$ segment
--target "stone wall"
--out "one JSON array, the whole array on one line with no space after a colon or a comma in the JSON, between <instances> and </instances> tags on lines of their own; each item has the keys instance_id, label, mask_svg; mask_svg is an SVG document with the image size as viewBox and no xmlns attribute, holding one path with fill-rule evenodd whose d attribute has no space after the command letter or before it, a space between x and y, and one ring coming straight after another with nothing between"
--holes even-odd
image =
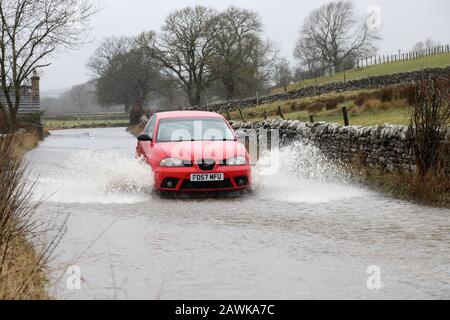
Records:
<instances>
[{"instance_id":1,"label":"stone wall","mask_svg":"<svg viewBox=\"0 0 450 320\"><path fill-rule=\"evenodd\" d=\"M313 143L320 148L325 155L332 159L338 159L347 162L358 160L370 167L384 169L387 171L402 170L413 171L416 169L414 156L408 132L408 126L388 125L367 127L355 126L344 127L336 124L319 122L317 123L307 123L296 120L284 120L267 120L263 122L254 124L238 122L232 122L232 126L235 130L244 129L280 129L280 141L282 145L286 145L296 140L306 140ZM450 127L447 131L447 142L450 143Z\"/></svg>"},{"instance_id":2,"label":"stone wall","mask_svg":"<svg viewBox=\"0 0 450 320\"><path fill-rule=\"evenodd\" d=\"M331 83L318 86L310 86L291 91L286 94L281 94L263 97L259 98L259 104L267 104L282 100L296 99L306 97L316 96L332 92L340 92L365 89L373 89L406 84L410 84L430 77L441 76L450 76L450 66L445 68L433 68L410 72L372 77L344 82ZM248 108L253 107L257 104L256 97L250 99L236 100L210 105L208 110L220 113L236 110L238 107L243 108ZM206 109L205 106L200 109Z\"/></svg>"}]
</instances>

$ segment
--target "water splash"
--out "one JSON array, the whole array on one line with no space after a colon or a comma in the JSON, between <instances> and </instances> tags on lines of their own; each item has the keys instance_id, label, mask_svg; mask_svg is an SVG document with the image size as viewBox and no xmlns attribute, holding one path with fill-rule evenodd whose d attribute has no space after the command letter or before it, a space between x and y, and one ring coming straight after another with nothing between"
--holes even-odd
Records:
<instances>
[{"instance_id":1,"label":"water splash","mask_svg":"<svg viewBox=\"0 0 450 320\"><path fill-rule=\"evenodd\" d=\"M278 150L271 151L260 159L254 171L254 189L259 197L267 199L289 202L316 203L322 203L360 197L366 195L367 191L353 185L350 173L345 170L337 164L326 158L318 148L308 143L302 142L296 142L291 145ZM279 169L273 171L274 166Z\"/></svg>"},{"instance_id":2,"label":"water splash","mask_svg":"<svg viewBox=\"0 0 450 320\"><path fill-rule=\"evenodd\" d=\"M147 200L153 186L153 175L150 167L140 160L124 156L118 153L93 150L85 150L74 154L69 160L53 171L40 175L33 195L36 200L42 200L67 203L133 203Z\"/></svg>"}]
</instances>

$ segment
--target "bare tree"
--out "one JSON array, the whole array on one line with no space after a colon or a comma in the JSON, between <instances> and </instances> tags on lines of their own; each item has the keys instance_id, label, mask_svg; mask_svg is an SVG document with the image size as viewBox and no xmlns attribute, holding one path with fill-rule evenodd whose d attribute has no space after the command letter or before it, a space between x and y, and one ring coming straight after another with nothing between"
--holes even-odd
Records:
<instances>
[{"instance_id":1,"label":"bare tree","mask_svg":"<svg viewBox=\"0 0 450 320\"><path fill-rule=\"evenodd\" d=\"M122 104L127 112L134 106L142 107L151 91L157 91L163 84L164 79L162 75L160 65L152 58L147 55L141 47L131 48L128 52L121 53L117 53L109 58L109 65L102 65L102 70L96 80L96 87L98 102L103 106L112 106Z\"/></svg>"},{"instance_id":2,"label":"bare tree","mask_svg":"<svg viewBox=\"0 0 450 320\"><path fill-rule=\"evenodd\" d=\"M48 113L55 113L89 111L102 111L102 107L98 104L97 99L94 81L90 81L83 84L73 86L68 91L64 92L57 97L47 97L41 98L41 109Z\"/></svg>"},{"instance_id":3,"label":"bare tree","mask_svg":"<svg viewBox=\"0 0 450 320\"><path fill-rule=\"evenodd\" d=\"M58 101L60 110L63 109L77 111L91 111L92 109L99 108L95 91L95 86L92 81L86 83L74 86L66 92L60 95Z\"/></svg>"},{"instance_id":4,"label":"bare tree","mask_svg":"<svg viewBox=\"0 0 450 320\"><path fill-rule=\"evenodd\" d=\"M215 53L211 68L216 76L219 77L225 89L225 96L227 100L236 98L244 82L258 82L257 76L274 60L271 57L274 51L271 43L266 43L262 38L262 24L261 19L258 14L250 10L238 8L231 6L219 15L219 27L215 37Z\"/></svg>"},{"instance_id":5,"label":"bare tree","mask_svg":"<svg viewBox=\"0 0 450 320\"><path fill-rule=\"evenodd\" d=\"M350 60L373 54L376 52L375 42L379 39L378 31L369 26L366 19L358 20L355 15L353 2L341 0L329 3L320 7L312 12L306 20L300 33L299 43L297 47L298 50L310 50L307 52L297 52L297 55L305 55L311 62L311 55L329 67L331 71L340 72Z\"/></svg>"},{"instance_id":6,"label":"bare tree","mask_svg":"<svg viewBox=\"0 0 450 320\"><path fill-rule=\"evenodd\" d=\"M124 105L126 111L129 111L133 105L143 105L150 101L159 105L164 104L164 108L168 109L176 105L181 105L186 103L172 76L164 73L162 66L158 61L148 55L146 51L139 45L134 38L122 37L118 38L112 37L103 40L89 61L87 66L92 71L93 80L96 84L96 92L98 103L105 107L111 107L120 105Z\"/></svg>"},{"instance_id":7,"label":"bare tree","mask_svg":"<svg viewBox=\"0 0 450 320\"><path fill-rule=\"evenodd\" d=\"M443 149L448 147L444 142L450 123L450 93L448 79L431 79L423 82L419 84L415 93L415 97L412 110L410 130L412 134L413 145L419 174L423 178L428 174L430 170L437 169L441 157L447 150ZM443 160L448 162L448 159Z\"/></svg>"},{"instance_id":8,"label":"bare tree","mask_svg":"<svg viewBox=\"0 0 450 320\"><path fill-rule=\"evenodd\" d=\"M412 51L417 52L423 52L425 50L425 46L424 42L420 41L421 42L418 42L413 46Z\"/></svg>"},{"instance_id":9,"label":"bare tree","mask_svg":"<svg viewBox=\"0 0 450 320\"><path fill-rule=\"evenodd\" d=\"M87 93L85 88L84 85L77 85L73 87L67 93L67 98L71 100L74 105L74 107L80 110L85 111L88 107L90 102L90 98Z\"/></svg>"},{"instance_id":10,"label":"bare tree","mask_svg":"<svg viewBox=\"0 0 450 320\"><path fill-rule=\"evenodd\" d=\"M323 62L319 57L321 56L319 48L315 46L313 42L307 39L300 38L297 43L294 52L294 58L298 61L300 65L302 70L306 71L309 77L313 77L321 75L326 67Z\"/></svg>"},{"instance_id":11,"label":"bare tree","mask_svg":"<svg viewBox=\"0 0 450 320\"><path fill-rule=\"evenodd\" d=\"M94 77L101 77L108 69L112 63L113 59L119 55L123 55L130 51L133 46L134 40L128 37L121 37L119 38L113 37L107 38L99 45L90 59L87 65L88 69L90 69Z\"/></svg>"},{"instance_id":12,"label":"bare tree","mask_svg":"<svg viewBox=\"0 0 450 320\"><path fill-rule=\"evenodd\" d=\"M210 63L214 56L215 52L214 40L218 29L218 13L211 9L201 6L189 7L177 11L171 14L167 17L161 33L157 35L153 32L144 33L139 36L138 40L142 47L145 48L149 56L160 62L171 74L175 76L188 97L190 104L194 106L201 103L202 94L218 77L212 74L210 67Z\"/></svg>"},{"instance_id":13,"label":"bare tree","mask_svg":"<svg viewBox=\"0 0 450 320\"><path fill-rule=\"evenodd\" d=\"M430 38L427 38L425 41L425 47L426 49L430 49L430 50L435 48L442 45L441 44L441 43Z\"/></svg>"},{"instance_id":14,"label":"bare tree","mask_svg":"<svg viewBox=\"0 0 450 320\"><path fill-rule=\"evenodd\" d=\"M286 94L288 91L288 85L292 82L293 78L292 71L289 62L284 58L282 58L277 64L275 68L274 76L275 84L283 88Z\"/></svg>"},{"instance_id":15,"label":"bare tree","mask_svg":"<svg viewBox=\"0 0 450 320\"><path fill-rule=\"evenodd\" d=\"M255 50L251 55L251 60L253 61L253 65L258 67L254 69L254 75L249 79L252 83L247 83L252 92L259 91L267 89L274 72L275 68L279 55L279 51L272 41L268 39L262 44L261 48Z\"/></svg>"},{"instance_id":16,"label":"bare tree","mask_svg":"<svg viewBox=\"0 0 450 320\"><path fill-rule=\"evenodd\" d=\"M19 110L21 98L21 88L25 83L34 70L50 65L48 58L60 47L73 48L82 43L86 34L91 16L95 13L95 9L89 0L47 0L43 1L37 0L0 0L0 7L1 30L0 39L0 55L1 87L5 102L0 102L0 110L11 128L15 127L17 114Z\"/></svg>"},{"instance_id":17,"label":"bare tree","mask_svg":"<svg viewBox=\"0 0 450 320\"><path fill-rule=\"evenodd\" d=\"M433 40L432 38L428 38L423 42L421 41L415 44L412 50L418 52L424 52L428 50L431 50L441 45L441 43Z\"/></svg>"}]
</instances>

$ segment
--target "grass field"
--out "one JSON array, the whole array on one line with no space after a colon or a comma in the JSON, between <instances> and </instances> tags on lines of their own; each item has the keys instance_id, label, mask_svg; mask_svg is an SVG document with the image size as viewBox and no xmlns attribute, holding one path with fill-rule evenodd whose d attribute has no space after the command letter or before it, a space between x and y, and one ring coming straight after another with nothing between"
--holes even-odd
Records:
<instances>
[{"instance_id":1,"label":"grass field","mask_svg":"<svg viewBox=\"0 0 450 320\"><path fill-rule=\"evenodd\" d=\"M291 84L288 88L288 90L294 90L302 87L314 85L319 85L332 82L342 82L346 79L347 81L351 80L355 80L372 76L386 75L412 71L416 70L420 70L424 68L441 67L450 66L450 53L429 56L419 59L400 62L388 63L368 67L360 69L355 69L344 72L337 73L333 75L320 77L315 79L304 80L300 82ZM283 89L273 89L272 94L282 93Z\"/></svg>"},{"instance_id":2,"label":"grass field","mask_svg":"<svg viewBox=\"0 0 450 320\"><path fill-rule=\"evenodd\" d=\"M128 119L118 119L116 120L46 120L44 123L44 128L47 130L54 130L72 128L77 128L98 127L119 127L121 126L126 127L130 124Z\"/></svg>"},{"instance_id":3,"label":"grass field","mask_svg":"<svg viewBox=\"0 0 450 320\"><path fill-rule=\"evenodd\" d=\"M389 124L408 125L410 121L409 118L409 110L406 108L401 108L397 109L393 109L376 112L369 112L349 113L349 119L350 125L371 126ZM312 116L315 122L324 121L322 122L336 123L342 125L344 124L343 116L341 110L336 110L332 111L324 111ZM285 119L288 120L293 119L308 122L310 121L310 114L306 111L302 111L298 112L294 112L285 114ZM264 117L250 118L245 119L251 122L260 122L264 120ZM232 120L240 120L239 116L235 116ZM271 119L279 118L281 117L268 117Z\"/></svg>"},{"instance_id":4,"label":"grass field","mask_svg":"<svg viewBox=\"0 0 450 320\"><path fill-rule=\"evenodd\" d=\"M271 104L262 105L253 108L243 109L243 116L246 121L255 122L261 122L264 118L265 113L269 119L281 118L277 108L281 108L284 118L288 120L291 119L305 121L309 122L311 114L315 122L321 121L333 123L344 124L342 109L345 105L348 111L350 125L373 126L371 125L395 124L408 125L410 120L409 107L405 99L394 98L390 101L382 102L372 97L377 95L381 91L375 90L361 90L349 92L325 94L318 97L310 97L292 100L279 101ZM329 109L324 106L330 100L337 100L341 101ZM239 112L235 111L230 113L232 120L241 120ZM367 96L363 102L359 105L355 102L360 95ZM311 105L316 105L319 103L323 104L319 108L311 110Z\"/></svg>"},{"instance_id":5,"label":"grass field","mask_svg":"<svg viewBox=\"0 0 450 320\"><path fill-rule=\"evenodd\" d=\"M400 108L398 109L392 109L375 112L371 112L365 111L349 114L349 121L351 125L370 126L388 124L392 124L409 125L409 111L405 108ZM342 112L341 110L335 110L331 111L324 111L314 116L314 121L317 122L322 121L330 123L336 123L342 125L344 124ZM310 115L305 111L301 112L287 114L286 119L293 119L305 121L310 121Z\"/></svg>"}]
</instances>

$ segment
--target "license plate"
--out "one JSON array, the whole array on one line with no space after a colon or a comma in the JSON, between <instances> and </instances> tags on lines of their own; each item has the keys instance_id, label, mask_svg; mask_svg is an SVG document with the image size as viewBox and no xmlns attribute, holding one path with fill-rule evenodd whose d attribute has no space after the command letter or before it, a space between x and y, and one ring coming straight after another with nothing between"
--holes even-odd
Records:
<instances>
[{"instance_id":1,"label":"license plate","mask_svg":"<svg viewBox=\"0 0 450 320\"><path fill-rule=\"evenodd\" d=\"M224 181L224 174L222 173L211 173L209 174L192 174L190 178L191 182L198 182L217 181Z\"/></svg>"}]
</instances>

